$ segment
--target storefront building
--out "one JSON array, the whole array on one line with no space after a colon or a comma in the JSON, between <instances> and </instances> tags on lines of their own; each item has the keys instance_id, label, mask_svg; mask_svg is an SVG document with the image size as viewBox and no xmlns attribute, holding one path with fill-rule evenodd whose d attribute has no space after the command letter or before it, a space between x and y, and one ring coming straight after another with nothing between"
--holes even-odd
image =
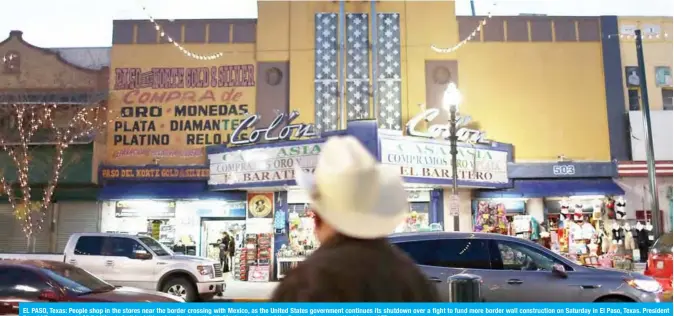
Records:
<instances>
[{"instance_id":1,"label":"storefront building","mask_svg":"<svg viewBox=\"0 0 674 316\"><path fill-rule=\"evenodd\" d=\"M79 107L99 105L107 99L107 90L109 50L105 48L90 48L48 49L37 47L26 42L21 31L11 31L8 38L0 42L0 119L0 135L7 140L17 135L21 125L17 123L17 115L12 105L55 104L53 123L57 126L65 125ZM95 169L98 163L97 150L101 148L100 143L91 138L82 138L73 142L63 154L63 166L49 207L45 213L41 230L34 235L29 246L21 218L26 206L18 200L15 209L9 202L7 194L0 184L0 252L20 252L33 251L37 252L62 251L71 234L77 232L98 232L99 210ZM32 204L41 205L48 184L55 175L54 170L55 144L39 136L42 131L38 130L32 138L32 151L27 175ZM0 149L0 168L9 183L13 183L15 201L23 197L16 171L17 165L5 150Z\"/></svg>"},{"instance_id":2,"label":"storefront building","mask_svg":"<svg viewBox=\"0 0 674 316\"><path fill-rule=\"evenodd\" d=\"M612 67L607 68L607 76L611 76L615 82L608 93L619 94L622 98L615 98L616 102L608 103L608 110L615 113L609 116L609 126L611 142L612 157L618 161L619 184L625 189L627 218L633 222L649 222L651 218L651 199L646 160L646 136L643 121L641 93L639 85L642 79L647 82L653 139L653 144L656 173L656 188L659 199L658 203L662 216L661 228L665 231L672 231L671 214L672 162L674 158L672 151L673 120L672 103L672 21L671 17L624 17L619 19L616 40L613 44L619 54L613 54ZM646 78L641 78L638 69L634 33L634 29L641 29L643 36L643 46Z\"/></svg>"},{"instance_id":3,"label":"storefront building","mask_svg":"<svg viewBox=\"0 0 674 316\"><path fill-rule=\"evenodd\" d=\"M610 179L615 173L607 123L608 84L603 75L608 61L602 57L611 33L617 32L617 17L447 17L454 12L454 2L258 2L258 20L114 21L110 101L117 117L109 129L103 172L127 168L108 176L100 199L109 204L105 219L115 214L115 224L101 223L105 231L126 231L131 227L151 233L171 230L170 222L139 215L135 225L118 220L132 217L128 200L163 201L160 208L179 222L181 204L217 200L219 218L238 222L228 231L241 233L233 268L235 278L250 280L274 279L284 273L279 263L291 264L315 248L306 194L293 188L292 165L313 169L323 141L331 135L348 134L357 136L381 162L399 167L409 193L410 217L398 230L454 230L454 215L458 215L460 231L482 230L491 223L477 222L481 201L509 200L492 204L494 216L530 215L542 223L554 212L544 201L573 196L610 196L623 194ZM456 83L464 96L459 111L458 199L453 197L447 128L447 116L440 102L448 83ZM193 206L184 207L186 214L192 209L192 232L180 233L176 223L174 242L182 235L190 235L197 254L209 253L210 237L203 238L206 225ZM456 43L466 43L452 53L438 53L429 46L451 47ZM184 169L210 170L196 177L185 176ZM150 186L163 192L147 192L140 186ZM135 170L158 169L137 174ZM122 179L123 173L136 180Z\"/></svg>"}]
</instances>

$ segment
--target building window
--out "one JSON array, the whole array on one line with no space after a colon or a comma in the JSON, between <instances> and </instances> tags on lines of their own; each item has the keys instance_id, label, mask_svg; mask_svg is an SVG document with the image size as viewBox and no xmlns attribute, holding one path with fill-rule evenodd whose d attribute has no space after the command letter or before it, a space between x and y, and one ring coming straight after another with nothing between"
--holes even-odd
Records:
<instances>
[{"instance_id":1,"label":"building window","mask_svg":"<svg viewBox=\"0 0 674 316\"><path fill-rule=\"evenodd\" d=\"M628 90L628 94L629 110L632 111L639 111L640 109L640 98L638 89L630 89Z\"/></svg>"},{"instance_id":2,"label":"building window","mask_svg":"<svg viewBox=\"0 0 674 316\"><path fill-rule=\"evenodd\" d=\"M15 74L20 73L20 56L17 52L13 51L9 51L3 56L4 72L4 73L11 74Z\"/></svg>"},{"instance_id":3,"label":"building window","mask_svg":"<svg viewBox=\"0 0 674 316\"><path fill-rule=\"evenodd\" d=\"M672 98L673 94L673 90L671 89L661 89L662 93L663 107L664 110L669 110L669 111L673 110Z\"/></svg>"}]
</instances>

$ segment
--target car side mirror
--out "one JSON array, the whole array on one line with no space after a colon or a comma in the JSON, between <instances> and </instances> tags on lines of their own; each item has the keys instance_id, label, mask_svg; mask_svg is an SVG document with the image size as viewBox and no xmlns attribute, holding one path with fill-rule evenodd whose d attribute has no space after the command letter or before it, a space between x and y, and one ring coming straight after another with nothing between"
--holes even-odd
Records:
<instances>
[{"instance_id":1,"label":"car side mirror","mask_svg":"<svg viewBox=\"0 0 674 316\"><path fill-rule=\"evenodd\" d=\"M552 271L553 275L557 276L561 278L567 278L568 276L568 275L563 265L559 264L554 264L552 267Z\"/></svg>"},{"instance_id":2,"label":"car side mirror","mask_svg":"<svg viewBox=\"0 0 674 316\"><path fill-rule=\"evenodd\" d=\"M152 258L152 255L146 251L144 250L138 250L134 252L134 258L136 259L143 260L147 260Z\"/></svg>"},{"instance_id":3,"label":"car side mirror","mask_svg":"<svg viewBox=\"0 0 674 316\"><path fill-rule=\"evenodd\" d=\"M57 292L52 289L46 289L42 291L41 291L38 297L38 299L42 301L55 302L59 301L61 297Z\"/></svg>"}]
</instances>

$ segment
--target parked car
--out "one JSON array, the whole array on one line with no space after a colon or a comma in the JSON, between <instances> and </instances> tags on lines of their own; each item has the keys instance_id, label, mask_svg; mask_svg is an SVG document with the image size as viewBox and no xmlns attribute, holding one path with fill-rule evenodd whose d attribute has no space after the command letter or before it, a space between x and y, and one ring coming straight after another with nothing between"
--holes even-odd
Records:
<instances>
[{"instance_id":1,"label":"parked car","mask_svg":"<svg viewBox=\"0 0 674 316\"><path fill-rule=\"evenodd\" d=\"M60 254L34 254L0 253L0 259L45 260L64 262L80 267L96 275L107 282L115 286L125 286L139 288L147 290L156 290L178 296L188 301L207 300L213 298L215 294L222 293L225 288L225 282L220 264L214 260L193 256L177 255L160 243L151 237L122 234L100 233L79 233L72 235L66 245L64 253Z\"/></svg>"},{"instance_id":2,"label":"parked car","mask_svg":"<svg viewBox=\"0 0 674 316\"><path fill-rule=\"evenodd\" d=\"M410 256L437 287L444 300L449 300L449 290L448 277L462 273L474 274L481 277L481 293L483 301L494 302L659 302L662 291L658 282L651 278L640 274L617 270L586 267L577 264L531 241L503 235L479 233L445 232L399 234L391 236L390 241Z\"/></svg>"},{"instance_id":3,"label":"parked car","mask_svg":"<svg viewBox=\"0 0 674 316\"><path fill-rule=\"evenodd\" d=\"M2 260L0 264L0 314L10 314L18 312L18 304L22 302L185 302L181 298L161 292L122 287L116 287L100 279L81 268L62 262L58 262L35 260Z\"/></svg>"},{"instance_id":4,"label":"parked car","mask_svg":"<svg viewBox=\"0 0 674 316\"><path fill-rule=\"evenodd\" d=\"M672 255L673 247L673 235L671 232L664 234L658 238L649 251L647 263L644 273L646 275L652 277L660 283L666 293L671 296L673 279L673 253Z\"/></svg>"}]
</instances>

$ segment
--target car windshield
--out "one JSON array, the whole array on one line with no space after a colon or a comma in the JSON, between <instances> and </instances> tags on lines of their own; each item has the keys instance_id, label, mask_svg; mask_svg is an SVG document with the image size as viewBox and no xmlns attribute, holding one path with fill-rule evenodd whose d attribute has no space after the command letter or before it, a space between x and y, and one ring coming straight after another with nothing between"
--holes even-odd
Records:
<instances>
[{"instance_id":1,"label":"car windshield","mask_svg":"<svg viewBox=\"0 0 674 316\"><path fill-rule=\"evenodd\" d=\"M65 266L50 266L41 268L42 271L59 284L77 295L82 295L95 293L112 291L115 287L82 269L77 267L63 265Z\"/></svg>"},{"instance_id":2,"label":"car windshield","mask_svg":"<svg viewBox=\"0 0 674 316\"><path fill-rule=\"evenodd\" d=\"M169 256L173 254L173 252L166 247L165 246L154 239L150 237L139 237L140 240L148 247L158 256Z\"/></svg>"},{"instance_id":3,"label":"car windshield","mask_svg":"<svg viewBox=\"0 0 674 316\"><path fill-rule=\"evenodd\" d=\"M671 233L665 233L656 241L652 247L657 253L662 254L671 254L672 252L673 242L672 237L673 239L673 234Z\"/></svg>"}]
</instances>

